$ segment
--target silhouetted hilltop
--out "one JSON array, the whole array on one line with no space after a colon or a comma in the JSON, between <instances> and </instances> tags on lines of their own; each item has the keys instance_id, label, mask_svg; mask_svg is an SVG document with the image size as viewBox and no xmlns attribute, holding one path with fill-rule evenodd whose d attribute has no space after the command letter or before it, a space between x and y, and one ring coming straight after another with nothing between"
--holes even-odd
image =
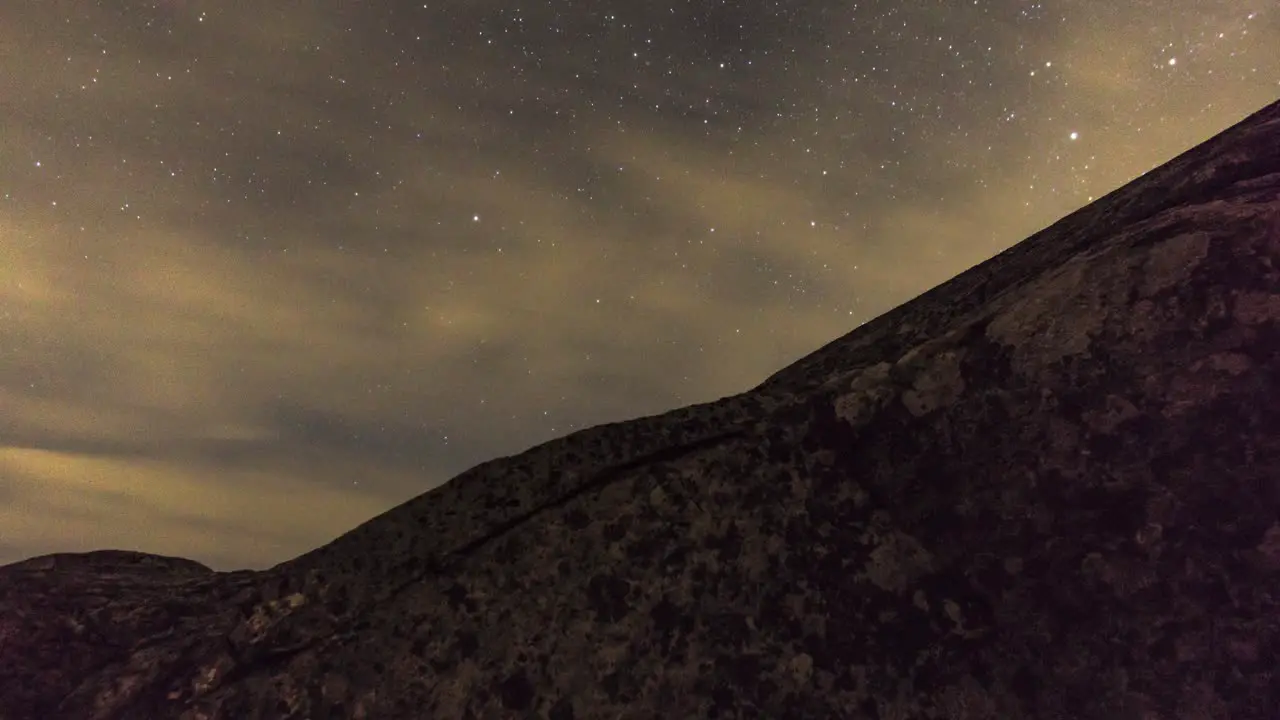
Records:
<instances>
[{"instance_id":1,"label":"silhouetted hilltop","mask_svg":"<svg viewBox=\"0 0 1280 720\"><path fill-rule=\"evenodd\" d=\"M478 466L305 555L262 572L215 573L193 561L113 551L37 558L0 568L0 718L688 718L1275 718L1280 700L1280 365L1280 107L1279 102L1008 250L786 367L749 392L655 416L596 427Z\"/></svg>"}]
</instances>

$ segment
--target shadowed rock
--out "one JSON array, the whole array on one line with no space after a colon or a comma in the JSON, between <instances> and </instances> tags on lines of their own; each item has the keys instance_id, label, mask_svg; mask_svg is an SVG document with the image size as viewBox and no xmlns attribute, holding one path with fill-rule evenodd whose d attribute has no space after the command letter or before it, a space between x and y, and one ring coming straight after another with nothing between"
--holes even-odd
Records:
<instances>
[{"instance_id":1,"label":"shadowed rock","mask_svg":"<svg viewBox=\"0 0 1280 720\"><path fill-rule=\"evenodd\" d=\"M593 428L475 468L310 553L263 572L215 573L191 561L122 552L47 556L0 568L0 718L728 718L1273 718L1280 705L1280 157L1280 102L997 256L785 368L748 393L655 416Z\"/></svg>"}]
</instances>

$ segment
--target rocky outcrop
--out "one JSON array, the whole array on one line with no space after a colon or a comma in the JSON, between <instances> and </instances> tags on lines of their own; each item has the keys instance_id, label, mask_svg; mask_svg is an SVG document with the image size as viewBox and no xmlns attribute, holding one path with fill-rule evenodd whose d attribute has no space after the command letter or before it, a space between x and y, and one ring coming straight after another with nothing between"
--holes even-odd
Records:
<instances>
[{"instance_id":1,"label":"rocky outcrop","mask_svg":"<svg viewBox=\"0 0 1280 720\"><path fill-rule=\"evenodd\" d=\"M0 718L786 718L1275 718L1280 697L1280 234L1280 102L1001 254L802 359L747 393L653 417L595 427L474 469L307 554L263 572L215 573L191 561L118 552L50 556L0 568Z\"/></svg>"}]
</instances>

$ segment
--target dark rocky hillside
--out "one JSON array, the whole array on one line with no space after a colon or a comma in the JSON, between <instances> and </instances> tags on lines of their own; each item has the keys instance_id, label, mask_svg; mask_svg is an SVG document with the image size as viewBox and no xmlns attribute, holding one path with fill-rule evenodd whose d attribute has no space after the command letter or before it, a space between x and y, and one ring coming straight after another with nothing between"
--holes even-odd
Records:
<instances>
[{"instance_id":1,"label":"dark rocky hillside","mask_svg":"<svg viewBox=\"0 0 1280 720\"><path fill-rule=\"evenodd\" d=\"M41 557L0 568L0 719L150 719L173 718L649 718L1266 719L1280 717L1280 166L1279 102L1010 249L798 361L747 393L651 417L593 428L475 468L305 555L263 572L216 573L192 561L114 551Z\"/></svg>"}]
</instances>

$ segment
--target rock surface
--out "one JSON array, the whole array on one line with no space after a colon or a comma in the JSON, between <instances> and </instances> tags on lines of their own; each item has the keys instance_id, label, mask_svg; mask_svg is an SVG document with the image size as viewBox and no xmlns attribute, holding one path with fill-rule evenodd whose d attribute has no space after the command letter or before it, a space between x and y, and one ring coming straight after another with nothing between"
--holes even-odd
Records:
<instances>
[{"instance_id":1,"label":"rock surface","mask_svg":"<svg viewBox=\"0 0 1280 720\"><path fill-rule=\"evenodd\" d=\"M263 572L216 573L192 561L115 551L42 557L0 568L0 718L685 718L1268 718L1280 712L1280 206L1280 107L1278 103L1012 248L800 360L747 393L649 418L596 427L478 467L301 557Z\"/></svg>"}]
</instances>

